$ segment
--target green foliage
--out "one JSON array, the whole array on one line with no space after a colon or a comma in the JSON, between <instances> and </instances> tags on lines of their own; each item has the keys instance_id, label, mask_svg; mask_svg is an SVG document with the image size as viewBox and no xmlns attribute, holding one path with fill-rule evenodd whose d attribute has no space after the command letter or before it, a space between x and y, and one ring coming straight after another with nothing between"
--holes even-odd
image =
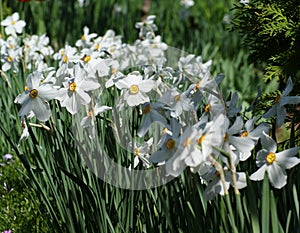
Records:
<instances>
[{"instance_id":1,"label":"green foliage","mask_svg":"<svg viewBox=\"0 0 300 233\"><path fill-rule=\"evenodd\" d=\"M31 232L52 232L56 230L51 227L51 216L47 212L44 205L39 201L33 189L22 165L18 158L8 162L3 161L0 165L0 195L1 199L0 206L0 230L11 230L14 232L22 232L26 229L30 229Z\"/></svg>"},{"instance_id":2,"label":"green foliage","mask_svg":"<svg viewBox=\"0 0 300 233\"><path fill-rule=\"evenodd\" d=\"M296 0L287 1L281 0L272 1L268 0L252 0L249 4L245 5L241 4L237 4L234 8L235 16L233 20L233 29L239 31L243 37L243 41L250 49L251 57L253 61L257 61L266 64L265 71L265 81L275 79L280 81L281 88L290 75L293 79L296 87L293 93L299 93L299 88L300 46L300 3Z\"/></svg>"}]
</instances>

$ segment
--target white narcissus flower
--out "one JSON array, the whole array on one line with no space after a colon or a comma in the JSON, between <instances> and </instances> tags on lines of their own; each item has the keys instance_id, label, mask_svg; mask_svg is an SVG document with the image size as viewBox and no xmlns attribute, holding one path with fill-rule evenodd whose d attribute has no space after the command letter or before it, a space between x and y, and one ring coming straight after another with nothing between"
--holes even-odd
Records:
<instances>
[{"instance_id":1,"label":"white narcissus flower","mask_svg":"<svg viewBox=\"0 0 300 233\"><path fill-rule=\"evenodd\" d=\"M181 0L180 3L180 5L184 6L185 8L189 8L194 5L194 1L192 0Z\"/></svg>"},{"instance_id":2,"label":"white narcissus flower","mask_svg":"<svg viewBox=\"0 0 300 233\"><path fill-rule=\"evenodd\" d=\"M94 108L90 110L87 114L81 121L80 125L84 128L88 128L89 132L89 136L90 138L94 138L95 136L95 117L101 113L112 109L112 107L106 106L101 106L97 103Z\"/></svg>"},{"instance_id":3,"label":"white narcissus flower","mask_svg":"<svg viewBox=\"0 0 300 233\"><path fill-rule=\"evenodd\" d=\"M78 47L88 48L92 46L93 42L91 40L96 37L98 36L96 35L98 34L94 33L89 34L89 29L86 25L83 29L83 35L82 35L80 40L77 40L75 45Z\"/></svg>"},{"instance_id":4,"label":"white narcissus flower","mask_svg":"<svg viewBox=\"0 0 300 233\"><path fill-rule=\"evenodd\" d=\"M19 14L16 12L12 14L14 15L9 16L5 19L2 22L1 20L1 25L5 27L5 32L7 35L11 35L16 36L16 33L22 33L22 31L26 24L26 22L22 20L19 20Z\"/></svg>"},{"instance_id":5,"label":"white narcissus flower","mask_svg":"<svg viewBox=\"0 0 300 233\"><path fill-rule=\"evenodd\" d=\"M161 102L167 105L168 106L167 108L171 110L171 116L175 118L179 117L183 112L184 111L193 111L194 109L194 107L192 103L190 98L187 97L186 93L179 93L176 88L174 88L164 93L159 100L159 102Z\"/></svg>"},{"instance_id":6,"label":"white narcissus flower","mask_svg":"<svg viewBox=\"0 0 300 233\"><path fill-rule=\"evenodd\" d=\"M237 117L233 124L229 127L230 122L228 118L226 116L225 120L225 124L226 132L224 138L224 140L223 149L229 153L234 156L236 154L231 152L238 152L239 156L240 157L232 158L237 164L238 160L244 161L245 160L251 156L251 151L254 147L255 145L255 141L249 137L245 137L235 136L235 135L240 133L242 128L243 128L243 121L241 117Z\"/></svg>"},{"instance_id":7,"label":"white narcissus flower","mask_svg":"<svg viewBox=\"0 0 300 233\"><path fill-rule=\"evenodd\" d=\"M283 125L286 115L286 110L284 106L284 105L291 104L296 104L300 103L300 96L287 96L291 91L293 87L292 81L290 77L287 81L287 85L285 89L282 94L277 96L274 102L276 103L262 116L265 118L270 118L276 115L276 127L278 128L282 125Z\"/></svg>"},{"instance_id":8,"label":"white narcissus flower","mask_svg":"<svg viewBox=\"0 0 300 233\"><path fill-rule=\"evenodd\" d=\"M136 134L140 137L143 137L148 131L151 125L156 122L157 123L163 127L167 127L168 124L166 118L159 112L162 108L161 103L158 102L153 104L151 103L145 103L143 107L143 113L145 117L143 122L139 129L138 133Z\"/></svg>"},{"instance_id":9,"label":"white narcissus flower","mask_svg":"<svg viewBox=\"0 0 300 233\"><path fill-rule=\"evenodd\" d=\"M25 90L21 95L17 96L14 102L16 103L23 104L18 114L20 116L26 116L32 111L38 120L43 121L47 121L51 114L51 110L49 105L47 101L55 98L59 92L55 89L49 84L43 84L40 82L44 79L42 74L39 72L34 72L27 77Z\"/></svg>"},{"instance_id":10,"label":"white narcissus flower","mask_svg":"<svg viewBox=\"0 0 300 233\"><path fill-rule=\"evenodd\" d=\"M143 76L137 71L136 71L129 74L128 74L126 78L120 80L116 83L115 84L118 89L120 89L124 90L123 95L129 106L137 106L144 103L149 102L150 100L146 93L150 92L156 85L155 81L153 80L143 80Z\"/></svg>"},{"instance_id":11,"label":"white narcissus flower","mask_svg":"<svg viewBox=\"0 0 300 233\"><path fill-rule=\"evenodd\" d=\"M1 62L3 63L2 66L2 70L5 72L9 70L11 70L15 73L17 73L19 69L18 70L19 62L19 49L11 49L7 51L7 53L2 54Z\"/></svg>"},{"instance_id":12,"label":"white narcissus flower","mask_svg":"<svg viewBox=\"0 0 300 233\"><path fill-rule=\"evenodd\" d=\"M257 171L250 176L250 180L263 180L266 171L268 173L268 177L273 187L279 189L286 185L287 179L286 169L289 169L297 165L300 161L300 159L294 156L300 151L300 147L296 147L292 148L276 153L277 147L276 143L270 136L263 132L263 136L261 138L261 142L264 149L260 150L257 154L257 159L256 163L258 167L260 167Z\"/></svg>"},{"instance_id":13,"label":"white narcissus flower","mask_svg":"<svg viewBox=\"0 0 300 233\"><path fill-rule=\"evenodd\" d=\"M200 168L199 173L201 178L208 182L208 184L204 192L204 198L208 201L212 201L217 194L223 195L227 192L230 187L230 185L234 187L234 183L232 179L232 174L230 170L226 167L224 169L223 167L224 177L225 188L220 178L220 174L212 165L208 164L203 164L205 165ZM246 179L246 174L243 172L237 172L236 175L236 185L238 189L246 188L247 184Z\"/></svg>"},{"instance_id":14,"label":"white narcissus flower","mask_svg":"<svg viewBox=\"0 0 300 233\"><path fill-rule=\"evenodd\" d=\"M77 63L73 68L73 73L71 78L67 81L63 83L64 87L60 89L57 98L61 102L61 106L66 108L72 115L78 112L82 105L86 105L90 103L91 98L87 92L92 91L97 89L101 86L94 77L88 77L88 73Z\"/></svg>"}]
</instances>

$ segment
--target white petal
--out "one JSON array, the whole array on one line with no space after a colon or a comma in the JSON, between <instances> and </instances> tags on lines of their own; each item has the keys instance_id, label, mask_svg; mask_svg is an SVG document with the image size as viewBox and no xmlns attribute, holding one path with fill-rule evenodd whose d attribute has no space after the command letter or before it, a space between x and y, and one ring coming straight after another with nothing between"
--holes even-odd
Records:
<instances>
[{"instance_id":1,"label":"white petal","mask_svg":"<svg viewBox=\"0 0 300 233\"><path fill-rule=\"evenodd\" d=\"M281 107L282 106L288 104L296 104L300 103L300 96L282 96L279 103Z\"/></svg>"},{"instance_id":2,"label":"white petal","mask_svg":"<svg viewBox=\"0 0 300 233\"><path fill-rule=\"evenodd\" d=\"M283 107L279 107L278 105L277 112L276 123L276 127L278 128L283 125L286 115L286 109Z\"/></svg>"},{"instance_id":3,"label":"white petal","mask_svg":"<svg viewBox=\"0 0 300 233\"><path fill-rule=\"evenodd\" d=\"M267 166L266 164L261 167L249 177L251 178L249 179L257 181L265 179L264 178L265 173L267 170Z\"/></svg>"},{"instance_id":4,"label":"white petal","mask_svg":"<svg viewBox=\"0 0 300 233\"><path fill-rule=\"evenodd\" d=\"M261 138L261 142L264 148L268 150L270 152L276 152L277 148L277 145L275 141L268 135L264 132L263 133L263 134Z\"/></svg>"},{"instance_id":5,"label":"white petal","mask_svg":"<svg viewBox=\"0 0 300 233\"><path fill-rule=\"evenodd\" d=\"M46 102L37 97L32 101L33 103L33 107L32 111L33 111L37 119L41 121L46 121L50 118L51 112L51 110L49 104Z\"/></svg>"},{"instance_id":6,"label":"white petal","mask_svg":"<svg viewBox=\"0 0 300 233\"><path fill-rule=\"evenodd\" d=\"M213 200L215 196L216 196L220 193L221 193L223 189L222 186L222 185L219 179L215 179L209 183L204 192L204 198L208 201L209 201Z\"/></svg>"},{"instance_id":7,"label":"white petal","mask_svg":"<svg viewBox=\"0 0 300 233\"><path fill-rule=\"evenodd\" d=\"M268 166L268 176L271 183L273 187L280 189L281 188L286 184L287 176L285 170L280 167L275 161L272 165Z\"/></svg>"},{"instance_id":8,"label":"white petal","mask_svg":"<svg viewBox=\"0 0 300 233\"><path fill-rule=\"evenodd\" d=\"M33 103L30 97L28 98L24 101L22 106L18 113L19 116L24 116L28 114L33 108Z\"/></svg>"},{"instance_id":9,"label":"white petal","mask_svg":"<svg viewBox=\"0 0 300 233\"><path fill-rule=\"evenodd\" d=\"M90 103L91 99L89 95L85 92L82 90L78 88L76 91L76 95L80 97L80 102L82 105L86 105L86 104Z\"/></svg>"},{"instance_id":10,"label":"white petal","mask_svg":"<svg viewBox=\"0 0 300 233\"><path fill-rule=\"evenodd\" d=\"M23 104L26 100L30 98L28 92L24 92L20 94L15 98L14 103L16 103Z\"/></svg>"},{"instance_id":11,"label":"white petal","mask_svg":"<svg viewBox=\"0 0 300 233\"><path fill-rule=\"evenodd\" d=\"M58 93L58 90L53 88L51 85L43 85L38 88L38 93L39 97L47 101L48 101L57 97Z\"/></svg>"},{"instance_id":12,"label":"white petal","mask_svg":"<svg viewBox=\"0 0 300 233\"><path fill-rule=\"evenodd\" d=\"M274 116L277 112L277 110L278 104L273 105L265 114L264 113L262 117L265 118L270 118Z\"/></svg>"},{"instance_id":13,"label":"white petal","mask_svg":"<svg viewBox=\"0 0 300 233\"><path fill-rule=\"evenodd\" d=\"M247 182L246 175L244 172L237 172L236 174L237 182L236 184L238 189L241 189L246 187L247 186Z\"/></svg>"},{"instance_id":14,"label":"white petal","mask_svg":"<svg viewBox=\"0 0 300 233\"><path fill-rule=\"evenodd\" d=\"M162 162L170 158L171 157L171 153L165 150L159 150L161 151L154 152L150 157L150 161L154 163Z\"/></svg>"},{"instance_id":15,"label":"white petal","mask_svg":"<svg viewBox=\"0 0 300 233\"><path fill-rule=\"evenodd\" d=\"M287 84L285 89L282 94L282 96L284 96L288 95L291 91L293 87L293 85L291 77L289 77L287 81Z\"/></svg>"},{"instance_id":16,"label":"white petal","mask_svg":"<svg viewBox=\"0 0 300 233\"><path fill-rule=\"evenodd\" d=\"M146 93L150 91L154 88L155 84L155 81L153 80L146 80L142 81L142 82L138 84L140 91L141 91Z\"/></svg>"},{"instance_id":17,"label":"white petal","mask_svg":"<svg viewBox=\"0 0 300 233\"><path fill-rule=\"evenodd\" d=\"M88 78L84 80L80 85L80 89L84 90L85 91L90 91L98 89L100 86L100 84L93 78Z\"/></svg>"},{"instance_id":18,"label":"white petal","mask_svg":"<svg viewBox=\"0 0 300 233\"><path fill-rule=\"evenodd\" d=\"M276 162L278 162L282 168L289 169L297 165L300 161L300 159L294 156L299 152L300 148L300 147L294 147L296 148L291 148L278 153L276 153Z\"/></svg>"}]
</instances>

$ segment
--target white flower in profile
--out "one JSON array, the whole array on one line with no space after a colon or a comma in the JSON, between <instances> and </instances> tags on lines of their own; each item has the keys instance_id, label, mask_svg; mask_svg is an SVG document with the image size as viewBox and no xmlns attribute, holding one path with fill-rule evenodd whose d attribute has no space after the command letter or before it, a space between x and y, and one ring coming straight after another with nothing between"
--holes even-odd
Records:
<instances>
[{"instance_id":1,"label":"white flower in profile","mask_svg":"<svg viewBox=\"0 0 300 233\"><path fill-rule=\"evenodd\" d=\"M62 107L66 107L67 110L72 114L77 113L81 107L81 106L89 104L91 100L91 98L87 92L95 90L99 88L100 86L96 79L92 77L88 77L88 73L79 65L81 64L76 64L72 70L71 78L63 83L64 87L60 89L57 98L60 102Z\"/></svg>"},{"instance_id":2,"label":"white flower in profile","mask_svg":"<svg viewBox=\"0 0 300 233\"><path fill-rule=\"evenodd\" d=\"M19 49L9 49L7 52L7 53L2 54L1 62L3 63L2 66L2 70L5 72L9 70L11 70L15 73L17 73L19 69L18 67L19 65Z\"/></svg>"},{"instance_id":3,"label":"white flower in profile","mask_svg":"<svg viewBox=\"0 0 300 233\"><path fill-rule=\"evenodd\" d=\"M283 125L286 115L286 110L284 106L284 105L291 104L296 104L300 103L300 96L287 96L291 91L293 87L292 80L290 77L287 81L287 85L285 89L282 94L277 96L274 102L276 103L262 116L265 118L270 118L276 115L276 127L278 128L282 125Z\"/></svg>"},{"instance_id":4,"label":"white flower in profile","mask_svg":"<svg viewBox=\"0 0 300 233\"><path fill-rule=\"evenodd\" d=\"M156 82L153 80L143 80L143 76L137 71L133 72L129 73L126 78L122 79L115 83L116 87L123 90L123 94L124 98L130 107L131 106L136 106L150 101L149 97L145 94L151 91L156 85Z\"/></svg>"},{"instance_id":5,"label":"white flower in profile","mask_svg":"<svg viewBox=\"0 0 300 233\"><path fill-rule=\"evenodd\" d=\"M300 147L296 147L292 148L276 153L277 149L277 145L275 141L268 135L264 131L261 139L261 143L264 148L257 153L257 159L256 163L258 167L260 167L257 171L250 176L250 180L262 180L264 177L266 171L269 179L273 187L279 189L286 185L287 179L287 175L285 170L293 167L300 163L300 159L295 156L299 151Z\"/></svg>"},{"instance_id":6,"label":"white flower in profile","mask_svg":"<svg viewBox=\"0 0 300 233\"><path fill-rule=\"evenodd\" d=\"M183 112L184 111L193 111L194 109L194 107L192 103L190 98L188 98L185 92L181 93L178 92L177 88L174 88L164 93L159 100L161 102L167 105L171 111L171 116L175 118L179 117Z\"/></svg>"},{"instance_id":7,"label":"white flower in profile","mask_svg":"<svg viewBox=\"0 0 300 233\"><path fill-rule=\"evenodd\" d=\"M94 138L95 136L95 117L101 113L112 109L112 107L106 106L101 106L97 103L87 114L87 116L86 116L81 120L80 124L83 128L87 128L89 132L89 136L90 138Z\"/></svg>"},{"instance_id":8,"label":"white flower in profile","mask_svg":"<svg viewBox=\"0 0 300 233\"><path fill-rule=\"evenodd\" d=\"M225 132L223 148L226 152L230 153L233 157L235 155L234 151L238 153L239 157L233 158L232 158L237 164L238 160L240 160L244 161L245 160L251 156L251 150L254 148L255 144L254 140L249 137L241 137L238 135L241 131L243 127L243 120L240 116L238 117L237 117L233 124L229 127L230 123L229 119L226 116L225 121L225 126L226 132Z\"/></svg>"},{"instance_id":9,"label":"white flower in profile","mask_svg":"<svg viewBox=\"0 0 300 233\"><path fill-rule=\"evenodd\" d=\"M248 5L250 1L251 0L240 0L240 3L246 5Z\"/></svg>"},{"instance_id":10,"label":"white flower in profile","mask_svg":"<svg viewBox=\"0 0 300 233\"><path fill-rule=\"evenodd\" d=\"M19 13L16 12L9 16L5 19L2 22L1 20L1 25L5 27L5 32L7 35L11 35L16 36L16 33L22 33L22 31L26 24L26 22L22 20L20 20Z\"/></svg>"},{"instance_id":11,"label":"white flower in profile","mask_svg":"<svg viewBox=\"0 0 300 233\"><path fill-rule=\"evenodd\" d=\"M184 6L185 8L189 8L194 5L194 1L192 0L181 0L180 3L180 5Z\"/></svg>"},{"instance_id":12,"label":"white flower in profile","mask_svg":"<svg viewBox=\"0 0 300 233\"><path fill-rule=\"evenodd\" d=\"M254 126L254 119L251 119L247 120L244 126L244 131L243 129L240 133L240 137L248 137L252 139L256 144L261 136L262 138L263 132L264 132L268 133L270 129L269 125L265 123L263 123L259 124L255 129Z\"/></svg>"},{"instance_id":13,"label":"white flower in profile","mask_svg":"<svg viewBox=\"0 0 300 233\"><path fill-rule=\"evenodd\" d=\"M18 114L20 116L25 116L32 111L38 120L43 121L48 120L51 114L51 110L48 101L55 98L59 92L55 89L49 84L42 84L40 81L44 79L42 74L39 72L34 72L27 77L25 91L21 94L17 96L14 102L16 103L23 104Z\"/></svg>"},{"instance_id":14,"label":"white flower in profile","mask_svg":"<svg viewBox=\"0 0 300 233\"><path fill-rule=\"evenodd\" d=\"M170 129L166 128L163 130L163 134L162 137L158 143L158 146L161 146L160 150L153 152L150 157L150 161L154 163L158 163L163 162L171 158L174 154L178 148L180 140L180 135L181 125L178 121L177 119L171 118Z\"/></svg>"},{"instance_id":15,"label":"white flower in profile","mask_svg":"<svg viewBox=\"0 0 300 233\"><path fill-rule=\"evenodd\" d=\"M92 39L98 36L96 35L98 34L94 33L89 34L89 29L86 25L83 29L83 33L84 32L80 39L76 41L75 45L78 47L86 48L90 48L93 44Z\"/></svg>"},{"instance_id":16,"label":"white flower in profile","mask_svg":"<svg viewBox=\"0 0 300 233\"><path fill-rule=\"evenodd\" d=\"M177 149L175 153L166 163L166 173L175 177L179 176L187 166L194 167L198 166L203 160L203 157L201 151L197 148L198 142L198 133L195 127L191 126L189 126L185 128L184 132L180 138L180 142L178 144Z\"/></svg>"},{"instance_id":17,"label":"white flower in profile","mask_svg":"<svg viewBox=\"0 0 300 233\"><path fill-rule=\"evenodd\" d=\"M143 137L148 131L150 127L153 123L157 123L163 127L167 127L168 123L167 124L167 120L160 112L160 111L162 108L162 103L157 102L155 103L145 103L143 107L143 115L145 116L144 119L143 123L141 125L137 134L139 137Z\"/></svg>"},{"instance_id":18,"label":"white flower in profile","mask_svg":"<svg viewBox=\"0 0 300 233\"><path fill-rule=\"evenodd\" d=\"M208 182L208 184L204 192L204 198L208 201L209 201L213 200L215 196L219 194L223 196L227 192L230 187L231 186L229 185L234 186L234 184L232 178L232 173L227 167L223 168L224 176L225 181L224 179L225 188L221 180L220 176L220 172L215 169L211 164L202 164L204 165L200 168L199 173L200 177L207 182ZM243 172L237 172L236 175L236 185L238 189L241 189L247 186L246 178L246 174Z\"/></svg>"},{"instance_id":19,"label":"white flower in profile","mask_svg":"<svg viewBox=\"0 0 300 233\"><path fill-rule=\"evenodd\" d=\"M144 167L148 168L152 165L151 164L149 160L149 155L151 151L151 147L153 144L153 137L152 137L147 141L145 142L141 145L137 145L134 141L134 150L133 152L135 157L134 160L134 166L132 167L136 168L141 160L142 163Z\"/></svg>"}]
</instances>

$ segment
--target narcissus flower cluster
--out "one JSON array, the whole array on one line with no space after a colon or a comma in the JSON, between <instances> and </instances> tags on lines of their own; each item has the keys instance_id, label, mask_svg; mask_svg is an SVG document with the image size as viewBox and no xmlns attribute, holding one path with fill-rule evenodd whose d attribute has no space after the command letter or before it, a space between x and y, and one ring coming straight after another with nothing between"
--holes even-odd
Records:
<instances>
[{"instance_id":1,"label":"narcissus flower cluster","mask_svg":"<svg viewBox=\"0 0 300 233\"><path fill-rule=\"evenodd\" d=\"M219 89L225 75L213 77L210 72L212 61L203 62L201 56L190 54L178 56L174 66L168 65L168 50L172 49L156 33L155 16L148 16L144 22L139 22L135 25L139 32L139 38L132 44L122 43L122 38L109 29L102 37L90 32L86 25L83 29L83 33L73 46L67 44L56 53L48 44L49 40L46 35L25 37L22 44L16 35L26 25L15 14L0 23L6 27L7 39L1 41L1 57L4 72L17 71L21 60L28 70L33 70L27 77L23 93L16 97L15 102L21 105L19 114L25 126L24 118L34 118L42 122L49 120L56 105L60 106L60 112L64 109L72 115L85 111L85 115L80 122L80 126L87 130L91 140L96 134L97 116L115 108L120 112L127 110L140 112L138 127L127 143L135 157L133 165L129 169L135 169L139 163L147 169L156 166L165 166L167 175L177 177L186 169L198 175L206 186L204 195L207 200L212 200L217 194L226 195L231 185L235 191L246 187L247 174L253 180L262 180L266 171L272 185L276 188L282 188L286 183L286 174L285 170L297 165L300 161L298 157L299 147L289 148L277 153L277 143L269 135L270 127L266 119L276 116L277 127L284 124L286 113L285 106L300 103L300 96L288 96L292 88L292 80L288 78L286 90L276 98L275 103L260 119L246 118L239 103L238 94L233 92L229 100L225 99ZM257 166L260 168L251 175L246 171L237 170L239 164L251 159L255 148L258 144L263 146L257 153ZM122 115L116 128L129 124L131 115ZM50 57L57 61L57 67L49 67L44 61L43 57ZM189 7L193 5L193 1L181 1L184 6ZM115 99L116 106L109 106L109 100L104 98ZM23 130L23 138L28 137L27 125ZM152 135L157 125L160 134ZM56 102L54 107L50 102ZM135 142L135 137L141 141Z\"/></svg>"}]
</instances>

